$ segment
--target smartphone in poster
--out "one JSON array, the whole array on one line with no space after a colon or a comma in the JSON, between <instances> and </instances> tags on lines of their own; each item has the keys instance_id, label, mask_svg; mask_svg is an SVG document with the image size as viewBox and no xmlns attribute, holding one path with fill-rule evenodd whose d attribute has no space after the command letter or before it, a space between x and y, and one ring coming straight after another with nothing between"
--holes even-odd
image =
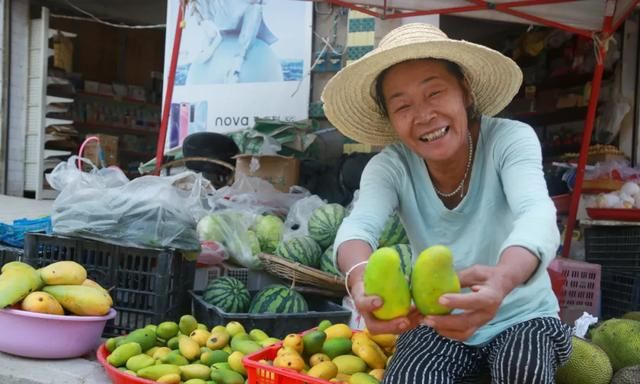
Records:
<instances>
[{"instance_id":1,"label":"smartphone in poster","mask_svg":"<svg viewBox=\"0 0 640 384\"><path fill-rule=\"evenodd\" d=\"M170 120L179 124L178 144L172 134L172 129L168 129L167 149L180 145L183 139L182 123L183 105L188 115L188 133L202 130L221 133L228 133L252 126L255 117L272 117L284 120L300 120L308 118L310 84L309 69L311 65L313 2L294 0L190 0L185 9L185 21L179 54L172 104L180 104L178 111L171 109L180 115ZM165 56L165 88L167 83L179 0L168 0L166 49Z\"/></svg>"}]
</instances>

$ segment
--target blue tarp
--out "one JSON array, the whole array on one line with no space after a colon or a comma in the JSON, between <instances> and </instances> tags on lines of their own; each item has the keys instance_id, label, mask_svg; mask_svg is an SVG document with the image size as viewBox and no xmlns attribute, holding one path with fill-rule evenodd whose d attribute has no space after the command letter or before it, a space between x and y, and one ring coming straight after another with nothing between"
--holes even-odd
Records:
<instances>
[{"instance_id":1,"label":"blue tarp","mask_svg":"<svg viewBox=\"0 0 640 384\"><path fill-rule=\"evenodd\" d=\"M26 218L14 220L13 224L6 224L0 223L0 243L4 243L10 246L20 248L24 248L24 241L25 233L30 232L37 232L50 234L52 231L51 217L49 216L31 220Z\"/></svg>"}]
</instances>

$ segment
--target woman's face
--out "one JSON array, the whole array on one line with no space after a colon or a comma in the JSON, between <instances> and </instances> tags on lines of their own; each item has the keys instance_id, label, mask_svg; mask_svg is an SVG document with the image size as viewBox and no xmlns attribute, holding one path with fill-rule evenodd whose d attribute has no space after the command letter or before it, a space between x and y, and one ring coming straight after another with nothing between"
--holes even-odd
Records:
<instances>
[{"instance_id":1,"label":"woman's face","mask_svg":"<svg viewBox=\"0 0 640 384\"><path fill-rule=\"evenodd\" d=\"M436 162L450 159L467 144L468 121L467 116L468 97L460 81L448 71L443 63L435 60L424 59L407 61L396 65L388 69L382 83L384 99L390 121L402 142L426 160Z\"/></svg>"}]
</instances>

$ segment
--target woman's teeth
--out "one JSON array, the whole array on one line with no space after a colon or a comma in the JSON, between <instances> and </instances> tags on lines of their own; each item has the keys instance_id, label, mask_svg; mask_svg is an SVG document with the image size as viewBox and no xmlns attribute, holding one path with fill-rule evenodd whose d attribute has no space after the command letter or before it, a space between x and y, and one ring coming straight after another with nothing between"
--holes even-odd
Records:
<instances>
[{"instance_id":1,"label":"woman's teeth","mask_svg":"<svg viewBox=\"0 0 640 384\"><path fill-rule=\"evenodd\" d=\"M448 126L445 127L431 133L421 136L420 139L422 141L426 141L428 142L433 141L439 139L444 136L448 132L449 128Z\"/></svg>"}]
</instances>

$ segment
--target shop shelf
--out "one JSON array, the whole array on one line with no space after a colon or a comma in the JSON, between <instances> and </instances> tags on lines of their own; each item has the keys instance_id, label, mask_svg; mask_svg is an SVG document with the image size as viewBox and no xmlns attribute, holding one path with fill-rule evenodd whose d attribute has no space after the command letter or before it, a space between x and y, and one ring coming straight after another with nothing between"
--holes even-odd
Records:
<instances>
[{"instance_id":1,"label":"shop shelf","mask_svg":"<svg viewBox=\"0 0 640 384\"><path fill-rule=\"evenodd\" d=\"M194 284L195 262L186 261L179 251L168 249L160 250L125 247L88 239L29 233L25 237L25 255L23 261L37 268L62 260L71 260L82 264L87 270L89 277L109 289L114 302L114 307L118 313L116 318L107 323L103 336L108 337L127 333L148 324L171 320L176 321L183 315L190 312L190 300L188 291Z\"/></svg>"}]
</instances>

